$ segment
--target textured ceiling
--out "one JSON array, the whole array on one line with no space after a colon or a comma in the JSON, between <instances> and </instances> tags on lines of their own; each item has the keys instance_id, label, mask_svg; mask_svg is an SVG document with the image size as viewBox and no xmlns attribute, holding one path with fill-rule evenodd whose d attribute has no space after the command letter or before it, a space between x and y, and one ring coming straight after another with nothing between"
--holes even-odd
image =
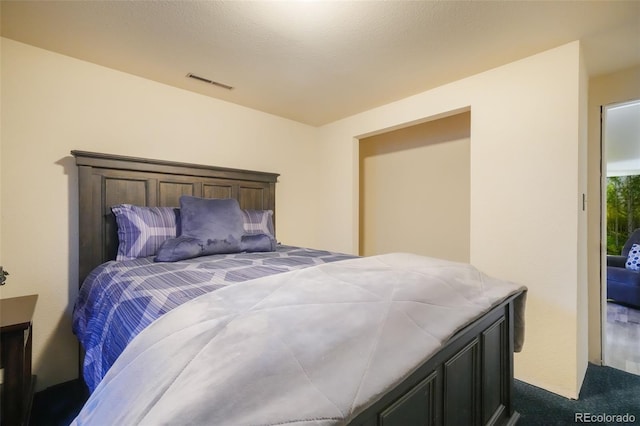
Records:
<instances>
[{"instance_id":1,"label":"textured ceiling","mask_svg":"<svg viewBox=\"0 0 640 426\"><path fill-rule=\"evenodd\" d=\"M2 0L2 36L146 78L313 125L321 125L576 40L582 40L588 70L593 76L640 64L640 1L324 1L8 1ZM188 72L235 87L228 90L186 78Z\"/></svg>"}]
</instances>

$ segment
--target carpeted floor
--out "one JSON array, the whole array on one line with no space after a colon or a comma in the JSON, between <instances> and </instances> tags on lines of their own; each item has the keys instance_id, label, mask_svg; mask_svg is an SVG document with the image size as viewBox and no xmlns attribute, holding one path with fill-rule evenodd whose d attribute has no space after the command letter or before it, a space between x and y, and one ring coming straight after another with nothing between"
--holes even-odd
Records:
<instances>
[{"instance_id":1,"label":"carpeted floor","mask_svg":"<svg viewBox=\"0 0 640 426\"><path fill-rule=\"evenodd\" d=\"M558 426L585 423L601 425L640 424L640 376L607 367L596 366L590 363L579 400L570 400L517 380L514 385L514 407L521 415L518 425L523 426L531 425ZM51 387L35 395L30 425L35 426L67 426L75 417L81 408L87 397L86 389L81 381L77 380ZM589 416L590 421L578 421L581 415L583 420ZM600 420L599 416L610 416ZM624 415L628 417L615 418Z\"/></svg>"},{"instance_id":2,"label":"carpeted floor","mask_svg":"<svg viewBox=\"0 0 640 426\"><path fill-rule=\"evenodd\" d=\"M30 420L30 425L35 426L66 426L70 424L79 412L88 397L88 390L82 380L75 380L53 386L36 393L34 397Z\"/></svg>"},{"instance_id":3,"label":"carpeted floor","mask_svg":"<svg viewBox=\"0 0 640 426\"><path fill-rule=\"evenodd\" d=\"M556 425L571 425L586 423L601 425L640 424L640 376L628 373L609 367L598 366L589 364L586 376L578 400L570 400L517 380L514 385L514 405L516 410L522 414L518 425L543 425L547 426ZM584 421L588 415L591 421ZM623 416L627 414L626 418L614 416Z\"/></svg>"}]
</instances>

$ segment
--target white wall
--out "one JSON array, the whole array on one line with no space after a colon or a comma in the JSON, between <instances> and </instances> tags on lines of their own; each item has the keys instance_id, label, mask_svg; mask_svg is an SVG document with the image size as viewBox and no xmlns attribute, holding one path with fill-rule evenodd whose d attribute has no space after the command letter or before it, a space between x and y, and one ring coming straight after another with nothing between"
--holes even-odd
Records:
<instances>
[{"instance_id":1,"label":"white wall","mask_svg":"<svg viewBox=\"0 0 640 426\"><path fill-rule=\"evenodd\" d=\"M578 281L579 267L585 264L578 249L581 211L579 151L583 135L580 129L580 102L586 102L582 95L581 81L583 73L579 43L575 42L324 126L320 131L325 165L333 168L332 176L325 181L326 207L321 245L327 248L356 253L358 241L357 185L353 183L358 178L357 138L471 108L471 203L470 258L472 263L489 274L519 282L528 286L527 335L524 351L516 356L516 377L568 397L576 398L586 367L580 341L578 302L581 292Z\"/></svg>"},{"instance_id":2,"label":"white wall","mask_svg":"<svg viewBox=\"0 0 640 426\"><path fill-rule=\"evenodd\" d=\"M317 130L305 125L154 82L2 38L1 159L0 185L2 209L1 225L2 263L11 273L8 283L2 288L1 298L36 293L39 297L34 319L34 364L39 389L77 377L78 344L71 331L71 309L77 293L77 220L77 178L75 164L69 153L73 149L275 172L281 174L277 188L277 238L286 243L312 247L317 245L317 228L311 227L318 209L311 192L321 174L315 161Z\"/></svg>"}]
</instances>

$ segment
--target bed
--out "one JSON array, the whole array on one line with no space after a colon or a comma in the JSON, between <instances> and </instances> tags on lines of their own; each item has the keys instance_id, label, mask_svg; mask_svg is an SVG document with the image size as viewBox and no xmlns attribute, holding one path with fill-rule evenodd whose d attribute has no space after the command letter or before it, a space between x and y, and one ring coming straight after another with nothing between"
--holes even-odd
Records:
<instances>
[{"instance_id":1,"label":"bed","mask_svg":"<svg viewBox=\"0 0 640 426\"><path fill-rule=\"evenodd\" d=\"M275 195L276 174L77 151L72 151L79 169L79 268L80 282L104 281L93 290L81 289L76 311L93 311L93 316L109 316L109 324L93 324L82 315L74 318L74 329L84 349L83 375L93 394L75 422L92 425L106 413L125 422L153 424L153 415L166 422L171 416L156 407L164 407L185 420L184 409L192 416L190 424L221 424L225 421L204 421L226 412L221 408L243 403L256 408L240 410L244 418L223 414L228 424L351 424L355 425L514 424L519 417L512 404L513 352L522 346L525 288L497 280L496 290L484 291L493 279L466 265L405 254L394 254L366 259L344 254L278 244L269 250L206 255L172 262L154 262L152 257L115 261L119 249L118 226L111 206L126 205L174 208L188 198L236 200L243 211L276 212ZM445 302L421 299L423 290L416 290L427 273L442 281L451 273L458 273L444 286L456 291L446 298L459 297L474 308L449 325L436 340L422 323L435 322L422 307ZM359 346L360 337L385 329L389 316L379 319L380 305L371 310L370 294L376 294L375 304L389 301L389 282L397 287L394 293L415 294L411 300L393 300L393 306L411 306L399 316L411 318L415 331L391 330L388 341L366 340ZM229 359L249 358L215 373L207 370L212 363L197 364L194 359L205 359L207 341L232 342L216 347L211 357L226 353ZM139 314L128 308L132 300L123 297L115 308L104 294L124 295L123 286L111 283L112 276L129 276L124 287L131 287L146 304ZM154 296L147 274L150 268L162 268L161 291ZM287 371L281 375L246 376L247 365L258 364L260 371ZM340 357L333 348L306 351L314 342L339 341ZM453 318L466 309L452 307L438 312L437 317ZM205 285L194 286L184 277L203 274L213 271L211 276L197 279ZM275 337L259 327L266 322L280 325ZM275 413L265 401L275 395L283 395ZM281 341L287 337L286 351L272 351L274 341ZM193 337L189 331L204 325L211 328ZM194 356L181 361L190 350L182 349L170 355L175 348L194 348ZM350 370L355 377L352 391L347 391ZM136 398L113 397L129 390ZM151 404L157 406L135 414L138 407ZM464 288L450 283L468 280L471 284ZM269 300L270 309L254 309ZM322 374L310 370L305 362L315 366ZM282 383L282 377L291 375L290 381ZM348 393L342 400L333 394ZM160 393L152 396L150 390L158 388ZM286 415L287 408L298 414ZM232 351L245 347L241 354ZM292 350L299 354L287 357Z\"/></svg>"}]
</instances>

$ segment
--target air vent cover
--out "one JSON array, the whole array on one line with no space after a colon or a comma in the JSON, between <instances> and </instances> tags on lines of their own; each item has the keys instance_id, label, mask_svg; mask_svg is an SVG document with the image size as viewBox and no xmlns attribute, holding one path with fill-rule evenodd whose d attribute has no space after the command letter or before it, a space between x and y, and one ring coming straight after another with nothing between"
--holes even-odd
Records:
<instances>
[{"instance_id":1,"label":"air vent cover","mask_svg":"<svg viewBox=\"0 0 640 426\"><path fill-rule=\"evenodd\" d=\"M235 87L228 85L215 81L196 75L192 73L188 73L186 76L193 79L206 83L223 88L229 90L231 90Z\"/></svg>"}]
</instances>

